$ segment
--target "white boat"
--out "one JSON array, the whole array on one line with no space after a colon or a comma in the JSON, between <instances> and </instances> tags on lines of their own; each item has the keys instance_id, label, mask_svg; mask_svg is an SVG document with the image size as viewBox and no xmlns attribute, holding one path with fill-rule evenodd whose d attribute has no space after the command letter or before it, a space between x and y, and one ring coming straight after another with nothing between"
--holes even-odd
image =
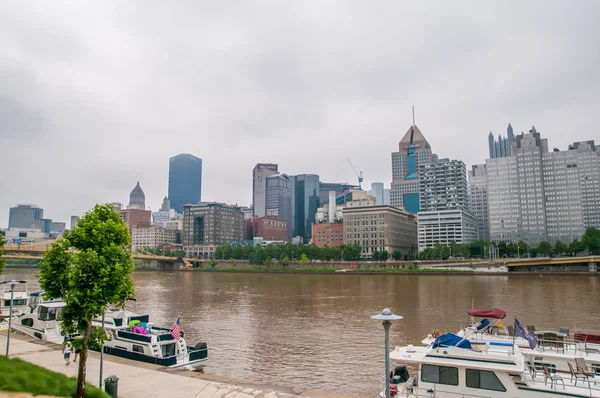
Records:
<instances>
[{"instance_id":1,"label":"white boat","mask_svg":"<svg viewBox=\"0 0 600 398\"><path fill-rule=\"evenodd\" d=\"M105 312L104 328L112 339L104 343L104 353L149 363L176 368L177 367L184 367L188 369L195 369L208 359L208 351L206 343L201 342L192 347L186 345L184 332L173 333L173 329L156 326L149 322L149 315L140 315L121 309L113 309ZM102 319L93 319L92 327L102 327Z\"/></svg>"},{"instance_id":2,"label":"white boat","mask_svg":"<svg viewBox=\"0 0 600 398\"><path fill-rule=\"evenodd\" d=\"M164 328L156 326L149 322L149 315L140 315L121 309L105 311L104 329L112 338L104 343L104 353L144 362L171 367L184 367L191 369L199 367L200 363L208 359L208 351L206 343L199 343L192 347L187 346L183 331L179 331L179 339L175 338L170 328ZM58 344L62 344L65 338L60 325L60 314L66 304L62 300L44 301L41 292L31 293L30 313L14 318L11 326L14 330L43 341L48 341ZM91 327L102 327L102 319L94 319Z\"/></svg>"},{"instance_id":3,"label":"white boat","mask_svg":"<svg viewBox=\"0 0 600 398\"><path fill-rule=\"evenodd\" d=\"M529 341L522 337L514 336L514 329L503 326L501 322L506 317L506 312L500 309L471 309L466 312L471 318L470 324L455 334L461 338L469 341L474 348L491 343L497 346L503 344L520 348L528 363L540 369L544 365L548 366L552 371L570 375L569 363L573 364L576 358L583 358L589 368L600 376L600 345L584 341L568 340L569 334L552 331L537 331L538 343L535 348L531 349ZM431 345L440 334L435 331L421 342L425 345ZM575 333L575 337L581 340L585 340L591 337L591 341L595 341L593 335L586 335L585 339ZM474 318L482 318L480 322L475 322Z\"/></svg>"},{"instance_id":4,"label":"white boat","mask_svg":"<svg viewBox=\"0 0 600 398\"><path fill-rule=\"evenodd\" d=\"M596 378L592 376L587 378L572 381L569 376L552 373L546 366L546 374L530 370L522 353L518 347L513 351L513 346L499 345L488 342L474 349L467 340L462 340L459 336L447 334L428 347L407 345L409 346L397 347L390 353L390 359L401 364L391 372L390 377L394 382L394 397L434 397L445 398L468 397L472 398L521 397L525 398L544 397L600 397L600 390L596 384ZM411 376L406 365L416 369ZM452 335L450 346L445 346ZM460 342L459 346L453 345ZM379 396L385 396L383 392Z\"/></svg>"},{"instance_id":5,"label":"white boat","mask_svg":"<svg viewBox=\"0 0 600 398\"><path fill-rule=\"evenodd\" d=\"M6 317L13 316L19 316L25 313L29 312L28 301L29 303L29 296L26 291L14 291L12 301L12 315L11 312L11 291L4 291L0 297L0 316Z\"/></svg>"}]
</instances>

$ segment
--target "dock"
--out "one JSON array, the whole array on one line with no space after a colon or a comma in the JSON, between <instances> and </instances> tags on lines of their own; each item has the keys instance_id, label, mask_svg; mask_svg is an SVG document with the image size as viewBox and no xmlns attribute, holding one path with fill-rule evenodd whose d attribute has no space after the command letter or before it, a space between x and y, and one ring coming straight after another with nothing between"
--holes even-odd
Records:
<instances>
[{"instance_id":1,"label":"dock","mask_svg":"<svg viewBox=\"0 0 600 398\"><path fill-rule=\"evenodd\" d=\"M129 360L104 354L103 363L103 378L114 375L118 377L118 398L179 397L211 398L216 397L239 398L291 398L296 397L319 398L357 398L348 395L316 390L307 390L297 387L293 388L268 385L179 369L173 369ZM61 353L61 345L36 340L12 332L10 342L10 357L17 357L50 370L76 378L79 364L71 362L70 366L66 366ZM87 364L87 381L97 387L99 380L99 362L100 354L96 352L89 352ZM4 351L6 344L6 331L0 333L0 346Z\"/></svg>"}]
</instances>

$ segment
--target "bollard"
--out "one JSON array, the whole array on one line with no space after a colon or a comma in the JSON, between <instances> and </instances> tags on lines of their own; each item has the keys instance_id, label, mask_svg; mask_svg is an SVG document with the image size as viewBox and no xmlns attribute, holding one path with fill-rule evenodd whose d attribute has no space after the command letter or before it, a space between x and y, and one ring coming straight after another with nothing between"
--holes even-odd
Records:
<instances>
[{"instance_id":1,"label":"bollard","mask_svg":"<svg viewBox=\"0 0 600 398\"><path fill-rule=\"evenodd\" d=\"M108 376L104 381L105 387L105 392L111 396L111 398L116 398L118 397L117 393L118 389L118 380L117 376Z\"/></svg>"}]
</instances>

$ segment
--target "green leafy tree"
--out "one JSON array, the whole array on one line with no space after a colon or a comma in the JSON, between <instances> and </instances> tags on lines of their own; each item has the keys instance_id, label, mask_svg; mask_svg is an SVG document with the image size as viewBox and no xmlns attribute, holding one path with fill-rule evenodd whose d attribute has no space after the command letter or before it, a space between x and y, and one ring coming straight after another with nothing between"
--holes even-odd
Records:
<instances>
[{"instance_id":1,"label":"green leafy tree","mask_svg":"<svg viewBox=\"0 0 600 398\"><path fill-rule=\"evenodd\" d=\"M299 263L303 265L304 265L308 264L310 260L309 259L306 253L302 253L301 258L300 256Z\"/></svg>"},{"instance_id":2,"label":"green leafy tree","mask_svg":"<svg viewBox=\"0 0 600 398\"><path fill-rule=\"evenodd\" d=\"M284 256L280 261L282 267L287 268L285 267L289 266L290 262L289 258L286 256Z\"/></svg>"},{"instance_id":3,"label":"green leafy tree","mask_svg":"<svg viewBox=\"0 0 600 398\"><path fill-rule=\"evenodd\" d=\"M6 264L6 260L1 258L4 252L3 248L4 246L5 240L4 242L4 237L0 231L0 274L3 272L5 264Z\"/></svg>"},{"instance_id":4,"label":"green leafy tree","mask_svg":"<svg viewBox=\"0 0 600 398\"><path fill-rule=\"evenodd\" d=\"M216 259L223 259L223 256L224 246L217 246L215 250L213 256Z\"/></svg>"},{"instance_id":5,"label":"green leafy tree","mask_svg":"<svg viewBox=\"0 0 600 398\"><path fill-rule=\"evenodd\" d=\"M214 259L210 259L208 262L208 265L213 268L216 268L217 264L218 266L218 261Z\"/></svg>"},{"instance_id":6,"label":"green leafy tree","mask_svg":"<svg viewBox=\"0 0 600 398\"><path fill-rule=\"evenodd\" d=\"M389 257L389 253L385 250L380 252L379 253L379 260L383 261L387 261Z\"/></svg>"},{"instance_id":7,"label":"green leafy tree","mask_svg":"<svg viewBox=\"0 0 600 398\"><path fill-rule=\"evenodd\" d=\"M553 251L554 254L560 256L564 254L568 250L567 245L562 242L559 240L558 239L554 246Z\"/></svg>"},{"instance_id":8,"label":"green leafy tree","mask_svg":"<svg viewBox=\"0 0 600 398\"><path fill-rule=\"evenodd\" d=\"M549 256L552 250L552 246L546 241L541 241L537 248L537 253L543 256Z\"/></svg>"},{"instance_id":9,"label":"green leafy tree","mask_svg":"<svg viewBox=\"0 0 600 398\"><path fill-rule=\"evenodd\" d=\"M272 264L272 259L271 257L267 257L264 261L264 265L267 267L270 267Z\"/></svg>"},{"instance_id":10,"label":"green leafy tree","mask_svg":"<svg viewBox=\"0 0 600 398\"><path fill-rule=\"evenodd\" d=\"M397 261L401 260L402 258L402 254L400 250L396 250L392 252L392 258Z\"/></svg>"},{"instance_id":11,"label":"green leafy tree","mask_svg":"<svg viewBox=\"0 0 600 398\"><path fill-rule=\"evenodd\" d=\"M96 206L79 220L77 228L65 232L62 238L53 243L46 253L40 267L39 281L47 299L61 298L66 304L62 312L62 329L69 334L81 334L76 344L81 347L76 396L80 398L85 397L86 366L89 347L98 344L97 339L107 334L103 333L92 333L92 320L102 315L109 304L122 305L134 292L133 283L130 276L134 268L130 247L130 237L128 227L110 204Z\"/></svg>"},{"instance_id":12,"label":"green leafy tree","mask_svg":"<svg viewBox=\"0 0 600 398\"><path fill-rule=\"evenodd\" d=\"M234 267L236 267L237 263L237 261L233 258L231 258L228 262Z\"/></svg>"}]
</instances>

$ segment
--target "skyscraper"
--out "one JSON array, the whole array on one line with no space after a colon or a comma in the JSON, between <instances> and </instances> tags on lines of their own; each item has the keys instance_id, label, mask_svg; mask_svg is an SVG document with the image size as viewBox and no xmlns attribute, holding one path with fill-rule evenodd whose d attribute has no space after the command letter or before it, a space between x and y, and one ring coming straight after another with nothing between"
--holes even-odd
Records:
<instances>
[{"instance_id":1,"label":"skyscraper","mask_svg":"<svg viewBox=\"0 0 600 398\"><path fill-rule=\"evenodd\" d=\"M419 210L419 194L420 190L419 167L420 165L432 162L437 159L437 155L433 154L429 144L422 134L418 127L413 123L399 143L399 152L392 152L392 168L393 180L391 186L390 202L392 206L404 208L405 210L416 214Z\"/></svg>"},{"instance_id":2,"label":"skyscraper","mask_svg":"<svg viewBox=\"0 0 600 398\"><path fill-rule=\"evenodd\" d=\"M145 195L143 191L140 186L139 181L138 181L136 185L132 191L131 190L130 197L129 208L135 208L145 210Z\"/></svg>"},{"instance_id":3,"label":"skyscraper","mask_svg":"<svg viewBox=\"0 0 600 398\"><path fill-rule=\"evenodd\" d=\"M278 165L270 163L257 163L253 170L253 185L252 189L253 201L253 209L255 217L264 217L266 214L266 177L278 174Z\"/></svg>"},{"instance_id":4,"label":"skyscraper","mask_svg":"<svg viewBox=\"0 0 600 398\"><path fill-rule=\"evenodd\" d=\"M320 204L320 191L319 176L312 174L302 174L291 177L293 183L292 210L293 208L292 219L293 226L292 230L293 236L301 236L306 244L310 241L312 234L312 224L315 223L315 215Z\"/></svg>"},{"instance_id":5,"label":"skyscraper","mask_svg":"<svg viewBox=\"0 0 600 398\"><path fill-rule=\"evenodd\" d=\"M497 241L517 242L521 240L531 245L536 245L545 240L553 244L558 240L567 243L580 238L587 227L600 227L600 149L593 141L575 142L565 151L556 150L549 152L547 139L543 139L533 126L528 134L517 135L511 156L503 158L494 158L486 160L489 215L490 240Z\"/></svg>"},{"instance_id":6,"label":"skyscraper","mask_svg":"<svg viewBox=\"0 0 600 398\"><path fill-rule=\"evenodd\" d=\"M469 211L477 218L479 227L479 236L481 240L489 241L489 229L488 206L487 186L488 182L486 164L480 165L473 165L468 174L468 191Z\"/></svg>"},{"instance_id":7,"label":"skyscraper","mask_svg":"<svg viewBox=\"0 0 600 398\"><path fill-rule=\"evenodd\" d=\"M287 230L286 235L286 240L291 242L292 238L292 180L287 174L277 174L279 175L268 176L266 179L266 216L271 217L275 217L285 221Z\"/></svg>"},{"instance_id":8,"label":"skyscraper","mask_svg":"<svg viewBox=\"0 0 600 398\"><path fill-rule=\"evenodd\" d=\"M490 158L499 158L504 157L511 156L513 142L514 144L516 140L511 124L509 122L507 129L507 137L503 138L499 135L496 141L492 132L490 132L488 137L489 153Z\"/></svg>"},{"instance_id":9,"label":"skyscraper","mask_svg":"<svg viewBox=\"0 0 600 398\"><path fill-rule=\"evenodd\" d=\"M43 219L43 209L34 204L19 204L15 207L10 208L9 215L9 228L25 228L27 229L32 228L32 223L39 220Z\"/></svg>"},{"instance_id":10,"label":"skyscraper","mask_svg":"<svg viewBox=\"0 0 600 398\"><path fill-rule=\"evenodd\" d=\"M419 171L420 179L420 210L418 214L419 250L434 247L436 243L449 244L453 241L458 244L470 243L479 239L477 218L468 211L466 165L461 160L440 159L434 162L420 165Z\"/></svg>"},{"instance_id":11,"label":"skyscraper","mask_svg":"<svg viewBox=\"0 0 600 398\"><path fill-rule=\"evenodd\" d=\"M201 200L202 172L202 159L189 154L180 154L169 159L169 178L168 197L170 201L170 206L178 213L182 213L184 204L198 204Z\"/></svg>"}]
</instances>

